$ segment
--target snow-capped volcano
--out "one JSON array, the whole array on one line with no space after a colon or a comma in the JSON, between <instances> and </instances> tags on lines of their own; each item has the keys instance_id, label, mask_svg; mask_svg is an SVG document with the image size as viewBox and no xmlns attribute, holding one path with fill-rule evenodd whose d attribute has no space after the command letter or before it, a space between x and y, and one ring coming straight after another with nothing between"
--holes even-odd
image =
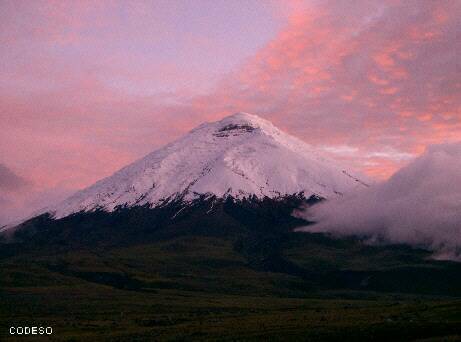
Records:
<instances>
[{"instance_id":1,"label":"snow-capped volcano","mask_svg":"<svg viewBox=\"0 0 461 342\"><path fill-rule=\"evenodd\" d=\"M119 206L150 205L154 207L173 200L191 201L204 193L218 197L232 196L237 199L254 195L261 198L266 196L272 198L303 192L306 197L313 195L325 198L339 195L354 188L366 186L363 182L335 163L323 157L304 142L281 131L269 122L257 116L244 113L237 113L216 122L202 124L179 139L153 152L89 187L76 193L55 207L48 208L44 211L52 213L57 219L79 211L89 211L99 208L110 211Z\"/></svg>"}]
</instances>

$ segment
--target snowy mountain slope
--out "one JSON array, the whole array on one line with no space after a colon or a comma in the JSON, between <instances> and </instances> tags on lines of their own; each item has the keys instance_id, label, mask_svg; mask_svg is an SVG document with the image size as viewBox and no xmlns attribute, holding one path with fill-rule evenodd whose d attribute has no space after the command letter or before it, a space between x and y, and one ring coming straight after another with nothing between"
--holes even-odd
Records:
<instances>
[{"instance_id":1,"label":"snowy mountain slope","mask_svg":"<svg viewBox=\"0 0 461 342\"><path fill-rule=\"evenodd\" d=\"M254 115L243 113L237 113L216 122L202 124L181 138L123 168L114 174L77 193L58 205L44 210L60 218L79 211L89 211L99 208L109 211L120 205L128 206L149 204L155 206L177 199L189 201L201 194L208 194L220 197L232 196L238 199L253 194L260 198L266 196L273 198L303 192L306 197L313 195L327 198L367 185L352 175L353 171L345 170L335 163L324 158L305 143L279 130L269 122Z\"/></svg>"}]
</instances>

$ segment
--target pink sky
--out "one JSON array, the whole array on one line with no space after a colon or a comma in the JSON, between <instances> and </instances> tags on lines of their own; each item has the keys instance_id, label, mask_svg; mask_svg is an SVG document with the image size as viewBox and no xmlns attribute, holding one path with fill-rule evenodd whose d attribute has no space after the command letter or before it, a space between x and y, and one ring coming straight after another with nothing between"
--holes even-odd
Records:
<instances>
[{"instance_id":1,"label":"pink sky","mask_svg":"<svg viewBox=\"0 0 461 342\"><path fill-rule=\"evenodd\" d=\"M114 172L119 168L183 134L204 120L213 120L238 111L255 113L270 120L279 127L376 178L383 179L421 153L428 144L461 140L461 1L283 1L201 1L143 1L1 1L0 6L0 122L2 129L0 140L0 223L30 208L42 206Z\"/></svg>"}]
</instances>

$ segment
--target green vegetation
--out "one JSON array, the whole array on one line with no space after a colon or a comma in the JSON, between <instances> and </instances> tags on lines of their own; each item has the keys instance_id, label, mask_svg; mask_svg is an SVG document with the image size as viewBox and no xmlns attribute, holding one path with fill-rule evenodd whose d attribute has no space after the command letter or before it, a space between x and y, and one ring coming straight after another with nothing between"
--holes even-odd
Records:
<instances>
[{"instance_id":1,"label":"green vegetation","mask_svg":"<svg viewBox=\"0 0 461 342\"><path fill-rule=\"evenodd\" d=\"M342 340L347 341L370 340L461 340L461 266L456 263L430 260L428 252L404 246L368 246L358 239L335 239L319 234L292 233L292 228L305 223L288 215L300 202L300 198L287 198L282 202L266 201L216 202L210 212L211 201L199 201L176 216L180 208L172 204L158 209L139 208L119 210L113 213L82 213L57 221L45 216L27 222L11 243L0 245L0 340L16 340L7 334L10 326L38 325L53 326L53 340L81 341L224 340Z\"/></svg>"}]
</instances>

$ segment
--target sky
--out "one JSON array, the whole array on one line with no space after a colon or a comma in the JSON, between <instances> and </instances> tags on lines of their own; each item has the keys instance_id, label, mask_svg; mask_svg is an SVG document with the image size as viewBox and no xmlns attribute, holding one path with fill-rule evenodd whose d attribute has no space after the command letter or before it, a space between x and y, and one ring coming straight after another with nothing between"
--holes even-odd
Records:
<instances>
[{"instance_id":1,"label":"sky","mask_svg":"<svg viewBox=\"0 0 461 342\"><path fill-rule=\"evenodd\" d=\"M344 1L205 1L42 1L2 0L0 4L0 189L0 224L28 211L42 207L92 183L180 136L202 122L216 120L235 112L250 112L271 120L275 125L375 179L383 180L424 152L427 145L461 140L461 1L390 0Z\"/></svg>"}]
</instances>

